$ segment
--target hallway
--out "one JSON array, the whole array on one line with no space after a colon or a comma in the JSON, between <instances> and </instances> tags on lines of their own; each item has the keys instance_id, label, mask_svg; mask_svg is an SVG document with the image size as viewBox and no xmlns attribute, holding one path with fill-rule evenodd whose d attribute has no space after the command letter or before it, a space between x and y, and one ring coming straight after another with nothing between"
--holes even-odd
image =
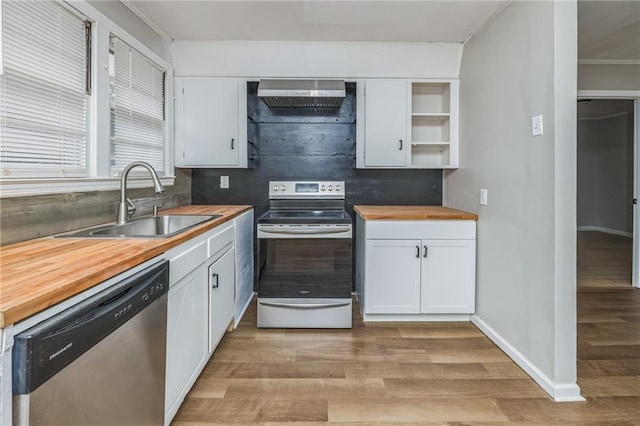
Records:
<instances>
[{"instance_id":1,"label":"hallway","mask_svg":"<svg viewBox=\"0 0 640 426\"><path fill-rule=\"evenodd\" d=\"M632 238L594 231L579 231L577 235L577 284L579 289L588 288L631 288L632 256Z\"/></svg>"}]
</instances>

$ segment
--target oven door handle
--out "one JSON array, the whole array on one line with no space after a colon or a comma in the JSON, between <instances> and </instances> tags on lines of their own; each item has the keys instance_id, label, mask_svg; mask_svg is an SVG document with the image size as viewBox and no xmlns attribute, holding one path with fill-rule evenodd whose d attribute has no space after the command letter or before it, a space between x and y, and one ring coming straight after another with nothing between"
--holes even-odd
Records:
<instances>
[{"instance_id":1,"label":"oven door handle","mask_svg":"<svg viewBox=\"0 0 640 426\"><path fill-rule=\"evenodd\" d=\"M342 302L320 303L296 303L276 302L272 302L260 301L259 303L264 306L281 307L299 309L329 308L334 307L348 306L351 302Z\"/></svg>"},{"instance_id":2,"label":"oven door handle","mask_svg":"<svg viewBox=\"0 0 640 426\"><path fill-rule=\"evenodd\" d=\"M281 234L286 234L293 235L298 234L302 235L327 234L333 234L350 232L352 228L342 228L320 229L268 229L260 228L259 231L264 233Z\"/></svg>"}]
</instances>

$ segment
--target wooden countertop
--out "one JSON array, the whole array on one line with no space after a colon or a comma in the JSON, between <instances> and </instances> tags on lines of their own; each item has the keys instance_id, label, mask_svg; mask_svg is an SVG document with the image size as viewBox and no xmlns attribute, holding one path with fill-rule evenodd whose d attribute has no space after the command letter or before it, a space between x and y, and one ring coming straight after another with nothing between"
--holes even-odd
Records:
<instances>
[{"instance_id":1,"label":"wooden countertop","mask_svg":"<svg viewBox=\"0 0 640 426\"><path fill-rule=\"evenodd\" d=\"M187 206L160 213L183 214L222 214L222 217L197 226L170 238L136 239L58 238L48 237L0 246L0 328L20 321L152 258L251 209L250 205L222 205L220 206Z\"/></svg>"},{"instance_id":2,"label":"wooden countertop","mask_svg":"<svg viewBox=\"0 0 640 426\"><path fill-rule=\"evenodd\" d=\"M375 206L355 205L354 210L359 216L366 220L478 220L478 215L442 206Z\"/></svg>"}]
</instances>

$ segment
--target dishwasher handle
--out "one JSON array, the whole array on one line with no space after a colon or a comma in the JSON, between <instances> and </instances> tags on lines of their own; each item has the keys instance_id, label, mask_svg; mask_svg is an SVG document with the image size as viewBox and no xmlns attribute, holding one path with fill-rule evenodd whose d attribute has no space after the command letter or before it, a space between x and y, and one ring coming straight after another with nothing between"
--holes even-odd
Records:
<instances>
[{"instance_id":1,"label":"dishwasher handle","mask_svg":"<svg viewBox=\"0 0 640 426\"><path fill-rule=\"evenodd\" d=\"M167 293L169 285L168 261L163 261L139 272L126 279L19 334L14 337L13 358L13 394L28 394L52 377L148 306Z\"/></svg>"}]
</instances>

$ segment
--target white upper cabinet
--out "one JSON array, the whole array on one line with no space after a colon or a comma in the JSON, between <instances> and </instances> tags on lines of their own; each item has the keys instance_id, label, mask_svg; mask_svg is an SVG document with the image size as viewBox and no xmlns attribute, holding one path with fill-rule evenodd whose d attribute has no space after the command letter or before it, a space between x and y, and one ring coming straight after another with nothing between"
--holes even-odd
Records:
<instances>
[{"instance_id":1,"label":"white upper cabinet","mask_svg":"<svg viewBox=\"0 0 640 426\"><path fill-rule=\"evenodd\" d=\"M407 85L405 81L389 80L372 80L366 82L365 91L365 128L364 133L365 139L365 167L404 167L406 162L407 138Z\"/></svg>"},{"instance_id":2,"label":"white upper cabinet","mask_svg":"<svg viewBox=\"0 0 640 426\"><path fill-rule=\"evenodd\" d=\"M368 80L359 82L361 89L358 96L358 133L357 168L458 168L458 79L444 79L442 80Z\"/></svg>"},{"instance_id":3,"label":"white upper cabinet","mask_svg":"<svg viewBox=\"0 0 640 426\"><path fill-rule=\"evenodd\" d=\"M196 167L247 168L247 132L246 109L246 81L241 79L209 78L176 78L176 166L181 167Z\"/></svg>"}]
</instances>

